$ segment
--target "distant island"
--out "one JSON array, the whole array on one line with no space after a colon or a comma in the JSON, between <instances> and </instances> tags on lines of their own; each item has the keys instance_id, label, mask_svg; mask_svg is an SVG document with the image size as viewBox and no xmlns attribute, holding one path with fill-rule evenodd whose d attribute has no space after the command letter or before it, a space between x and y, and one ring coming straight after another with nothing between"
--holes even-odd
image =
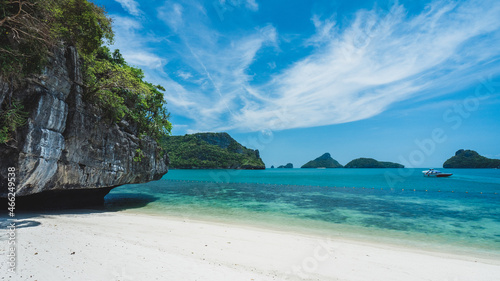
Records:
<instances>
[{"instance_id":1,"label":"distant island","mask_svg":"<svg viewBox=\"0 0 500 281\"><path fill-rule=\"evenodd\" d=\"M492 159L479 155L476 151L460 149L456 152L454 156L445 161L442 168L500 168L500 159Z\"/></svg>"},{"instance_id":2,"label":"distant island","mask_svg":"<svg viewBox=\"0 0 500 281\"><path fill-rule=\"evenodd\" d=\"M261 158L258 150L249 149L240 144L227 133L199 133L195 134L189 134L182 136L168 136L163 139L163 144L170 159L170 168L179 169L265 169L265 166Z\"/></svg>"},{"instance_id":3,"label":"distant island","mask_svg":"<svg viewBox=\"0 0 500 281\"><path fill-rule=\"evenodd\" d=\"M321 156L304 164L301 168L341 168L343 167L339 162L332 158L330 154L326 153Z\"/></svg>"},{"instance_id":4,"label":"distant island","mask_svg":"<svg viewBox=\"0 0 500 281\"><path fill-rule=\"evenodd\" d=\"M386 162L378 161L374 159L370 158L359 158L351 161L343 167L346 168L404 168L404 165L398 164L400 163Z\"/></svg>"},{"instance_id":5,"label":"distant island","mask_svg":"<svg viewBox=\"0 0 500 281\"><path fill-rule=\"evenodd\" d=\"M293 164L292 163L288 163L285 165L281 165L277 167L280 168L291 168L289 169L293 168Z\"/></svg>"},{"instance_id":6,"label":"distant island","mask_svg":"<svg viewBox=\"0 0 500 281\"><path fill-rule=\"evenodd\" d=\"M377 161L377 160L370 158L360 158L350 161L347 165L343 166L337 161L331 157L330 153L325 153L319 157L304 164L301 168L404 168L404 165L398 164L398 163Z\"/></svg>"}]
</instances>

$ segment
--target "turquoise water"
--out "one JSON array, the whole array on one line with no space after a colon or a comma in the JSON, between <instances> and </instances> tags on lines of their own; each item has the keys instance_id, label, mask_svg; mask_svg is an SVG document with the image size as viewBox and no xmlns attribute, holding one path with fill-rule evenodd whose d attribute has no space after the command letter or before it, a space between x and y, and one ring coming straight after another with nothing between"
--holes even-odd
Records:
<instances>
[{"instance_id":1,"label":"turquoise water","mask_svg":"<svg viewBox=\"0 0 500 281\"><path fill-rule=\"evenodd\" d=\"M106 198L106 209L128 209L133 211L188 218L256 225L279 230L287 230L359 239L365 239L445 250L458 250L500 256L500 169L440 169L455 174L449 178L427 178L422 176L421 169L268 169L259 171L219 170L172 170L159 181L144 184L128 185L115 188Z\"/></svg>"}]
</instances>

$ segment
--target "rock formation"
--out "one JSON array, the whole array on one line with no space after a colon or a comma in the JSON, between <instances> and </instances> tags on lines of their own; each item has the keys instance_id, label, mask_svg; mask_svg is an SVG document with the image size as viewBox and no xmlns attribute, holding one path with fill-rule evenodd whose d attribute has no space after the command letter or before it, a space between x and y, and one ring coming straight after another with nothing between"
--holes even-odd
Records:
<instances>
[{"instance_id":1,"label":"rock formation","mask_svg":"<svg viewBox=\"0 0 500 281\"><path fill-rule=\"evenodd\" d=\"M341 168L343 167L339 162L332 158L330 154L326 153L321 156L304 164L301 168Z\"/></svg>"},{"instance_id":2,"label":"rock formation","mask_svg":"<svg viewBox=\"0 0 500 281\"><path fill-rule=\"evenodd\" d=\"M29 115L26 125L14 132L16 141L0 146L0 198L7 198L7 167L15 167L16 171L17 203L25 201L27 205L35 204L76 206L102 202L104 196L114 187L125 184L146 182L160 179L168 170L168 155L161 156L157 143L149 138L138 139L135 129L123 120L120 124L103 118L100 110L82 100L82 77L79 57L74 48L70 47L66 49L57 50L42 75L32 77L26 80L25 85L15 89L10 83L0 82L0 105L5 101L16 99L20 100ZM139 147L145 156L141 161L133 160Z\"/></svg>"},{"instance_id":3,"label":"rock formation","mask_svg":"<svg viewBox=\"0 0 500 281\"><path fill-rule=\"evenodd\" d=\"M293 168L293 164L292 163L288 163L285 165L281 165L276 168L286 168L291 169Z\"/></svg>"}]
</instances>

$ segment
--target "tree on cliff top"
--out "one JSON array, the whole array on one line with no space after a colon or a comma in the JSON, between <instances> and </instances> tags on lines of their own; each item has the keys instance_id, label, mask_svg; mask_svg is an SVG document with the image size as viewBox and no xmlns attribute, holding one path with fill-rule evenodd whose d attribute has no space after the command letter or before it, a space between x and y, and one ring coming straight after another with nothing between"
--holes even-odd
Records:
<instances>
[{"instance_id":1,"label":"tree on cliff top","mask_svg":"<svg viewBox=\"0 0 500 281\"><path fill-rule=\"evenodd\" d=\"M91 55L104 43L111 43L113 39L113 34L111 26L111 19L107 17L104 9L86 0L0 0L0 75L5 76L18 76L30 74L40 71L47 61L51 50L55 47L62 44L76 46L81 56Z\"/></svg>"},{"instance_id":2,"label":"tree on cliff top","mask_svg":"<svg viewBox=\"0 0 500 281\"><path fill-rule=\"evenodd\" d=\"M113 121L126 120L135 124L139 135L149 135L157 140L171 132L171 125L163 96L164 87L146 82L142 70L128 65L117 49L112 55L105 43L112 43L114 35L111 26L112 21L106 14L104 9L86 0L0 0L0 77L12 84L23 81L24 77L41 72L48 61L54 48L69 46L75 46L83 60L84 98L98 107ZM11 109L12 104L3 103L0 108L0 114ZM0 129L4 128L6 124L0 124Z\"/></svg>"}]
</instances>

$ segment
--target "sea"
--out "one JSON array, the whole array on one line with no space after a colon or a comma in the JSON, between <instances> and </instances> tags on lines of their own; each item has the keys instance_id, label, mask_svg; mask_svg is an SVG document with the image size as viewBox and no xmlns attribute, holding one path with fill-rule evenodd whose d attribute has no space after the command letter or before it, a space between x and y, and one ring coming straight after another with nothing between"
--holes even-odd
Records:
<instances>
[{"instance_id":1,"label":"sea","mask_svg":"<svg viewBox=\"0 0 500 281\"><path fill-rule=\"evenodd\" d=\"M105 197L105 208L110 211L124 211L184 219L236 224L327 237L399 245L436 251L500 258L500 169L439 169L443 172L454 174L448 178L434 178L424 177L421 169L267 169L263 170L171 170L160 180L144 184L123 185L114 189Z\"/></svg>"}]
</instances>

